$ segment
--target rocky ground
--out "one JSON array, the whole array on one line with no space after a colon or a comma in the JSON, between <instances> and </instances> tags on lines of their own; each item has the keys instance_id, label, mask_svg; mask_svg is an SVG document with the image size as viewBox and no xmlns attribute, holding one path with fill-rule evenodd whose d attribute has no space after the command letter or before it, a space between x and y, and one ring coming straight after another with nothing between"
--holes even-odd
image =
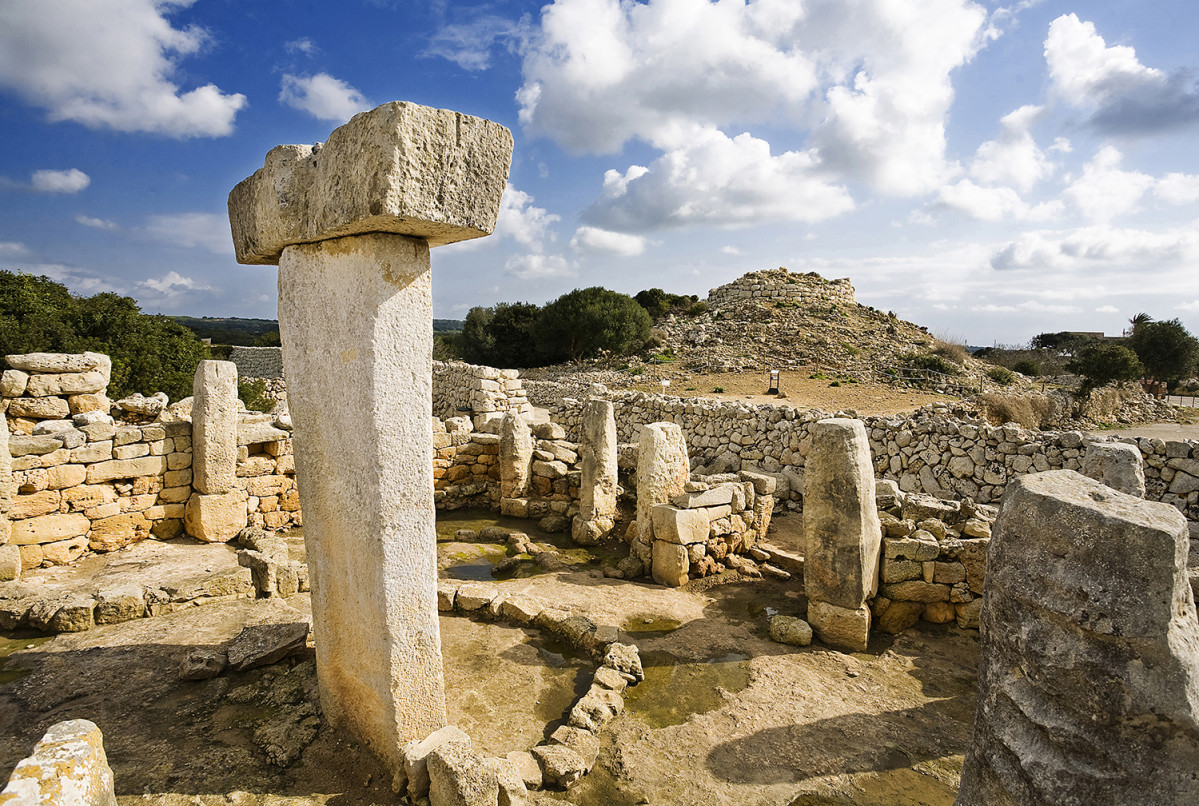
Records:
<instances>
[{"instance_id":1,"label":"rocky ground","mask_svg":"<svg viewBox=\"0 0 1199 806\"><path fill-rule=\"evenodd\" d=\"M973 714L977 632L926 625L896 638L878 636L867 653L845 655L818 646L790 647L769 641L766 622L772 612L803 616L807 607L800 581L756 580L732 575L677 590L605 578L603 568L622 554L619 546L583 551L521 522L528 534L562 563L511 568L498 583L621 628L622 639L639 645L648 678L628 695L626 710L604 734L599 764L578 786L564 793L534 793L533 803L626 804L952 804ZM0 774L6 775L52 722L88 717L102 728L121 804L394 804L387 778L369 753L320 720L311 647L277 663L200 682L179 680L176 669L192 648L225 645L248 624L291 623L307 617L308 597L301 593L283 602L211 597L162 615L55 637L5 633L0 652ZM592 661L532 629L444 614L442 624L450 720L464 728L487 753L531 748L556 727L594 670ZM499 544L454 539L455 532L490 519L479 512L443 517L439 550L443 577L490 578L490 566L506 556ZM148 584L186 560L179 554L153 562L124 563L123 577ZM785 544L798 539L798 515L780 517L771 537ZM230 554L206 553L204 574L236 574ZM114 572L95 563L77 574L78 585L114 581ZM40 584L70 587L69 574L57 573ZM293 540L294 557L302 558L301 543ZM179 543L182 552L204 547Z\"/></svg>"}]
</instances>

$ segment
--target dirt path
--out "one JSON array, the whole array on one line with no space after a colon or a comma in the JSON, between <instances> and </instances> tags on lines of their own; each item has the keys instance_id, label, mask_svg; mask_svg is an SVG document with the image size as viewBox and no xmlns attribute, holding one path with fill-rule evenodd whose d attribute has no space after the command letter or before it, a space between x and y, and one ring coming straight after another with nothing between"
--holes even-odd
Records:
<instances>
[{"instance_id":1,"label":"dirt path","mask_svg":"<svg viewBox=\"0 0 1199 806\"><path fill-rule=\"evenodd\" d=\"M814 644L806 649L775 644L766 635L770 613L806 614L802 583L724 578L726 585L676 589L606 578L602 570L618 552L560 551L567 567L495 582L506 593L523 592L614 626L641 649L648 679L629 693L625 711L605 733L598 766L579 786L565 793L534 793L531 803L795 806L826 804L951 806L973 717L977 632L926 625L897 638L876 635L868 652L846 655ZM121 804L228 806L394 803L386 776L370 754L315 717L318 705L311 652L265 668L193 683L177 680L176 668L190 648L228 642L246 623L302 619L310 607L303 593L283 603L237 599L43 641L8 634L0 647L0 705L0 774L6 775L51 723L68 718L89 718L101 725ZM464 727L486 752L498 754L535 745L557 726L590 680L593 662L534 630L442 614L449 720ZM503 557L490 545L443 539L443 575L483 557ZM526 530L548 550L560 550L559 539ZM227 571L214 559L211 573Z\"/></svg>"}]
</instances>

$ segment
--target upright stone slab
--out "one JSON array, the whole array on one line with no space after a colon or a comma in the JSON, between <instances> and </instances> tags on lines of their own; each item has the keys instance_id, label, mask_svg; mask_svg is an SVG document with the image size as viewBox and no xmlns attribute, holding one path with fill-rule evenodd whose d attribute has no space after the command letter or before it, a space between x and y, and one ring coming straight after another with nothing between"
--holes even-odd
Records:
<instances>
[{"instance_id":1,"label":"upright stone slab","mask_svg":"<svg viewBox=\"0 0 1199 806\"><path fill-rule=\"evenodd\" d=\"M0 433L0 545L4 545L9 542L11 534L11 527L8 515L11 506L12 496L12 459L9 442L9 436L6 417L0 412L0 422L5 426Z\"/></svg>"},{"instance_id":2,"label":"upright stone slab","mask_svg":"<svg viewBox=\"0 0 1199 806\"><path fill-rule=\"evenodd\" d=\"M529 486L533 448L532 435L527 422L519 414L508 413L503 416L500 425L499 461L501 480L501 498L520 498L527 494Z\"/></svg>"},{"instance_id":3,"label":"upright stone slab","mask_svg":"<svg viewBox=\"0 0 1199 806\"><path fill-rule=\"evenodd\" d=\"M673 423L662 422L647 425L643 428L639 439L638 460L636 475L637 501L636 515L637 533L632 545L632 552L648 569L652 567L653 523L652 512L654 504L668 503L675 495L682 493L691 476L686 443L680 427Z\"/></svg>"},{"instance_id":4,"label":"upright stone slab","mask_svg":"<svg viewBox=\"0 0 1199 806\"><path fill-rule=\"evenodd\" d=\"M212 495L228 493L232 488L236 473L238 446L237 432L239 411L237 365L227 361L206 360L200 362L194 374L192 416L193 487L201 494Z\"/></svg>"},{"instance_id":5,"label":"upright stone slab","mask_svg":"<svg viewBox=\"0 0 1199 806\"><path fill-rule=\"evenodd\" d=\"M810 602L820 602L838 609L815 608L808 618L817 636L829 644L863 650L871 616L865 602L877 591L881 528L876 508L875 485L868 438L863 423L855 419L834 418L819 421L811 426L812 442L805 465L804 504L805 557L804 570L805 590ZM853 628L848 627L856 620L866 623ZM812 613L823 616L812 622Z\"/></svg>"},{"instance_id":6,"label":"upright stone slab","mask_svg":"<svg viewBox=\"0 0 1199 806\"><path fill-rule=\"evenodd\" d=\"M592 397L584 404L582 418L582 439L580 444L581 468L579 512L575 518L572 530L575 541L585 545L593 544L613 529L616 512L618 483L617 448L617 435L613 404L607 401Z\"/></svg>"},{"instance_id":7,"label":"upright stone slab","mask_svg":"<svg viewBox=\"0 0 1199 806\"><path fill-rule=\"evenodd\" d=\"M982 605L979 695L972 740L963 771L957 806L1079 806L1095 804L1199 804L1199 625L1186 571L1188 545L1186 521L1173 507L1128 496L1069 470L1019 477L1008 485L993 533Z\"/></svg>"},{"instance_id":8,"label":"upright stone slab","mask_svg":"<svg viewBox=\"0 0 1199 806\"><path fill-rule=\"evenodd\" d=\"M325 714L363 740L397 773L402 769L402 745L446 724L437 609L435 520L430 437L432 318L429 246L487 235L493 230L511 154L512 135L501 125L451 112L395 102L355 117L319 147L281 146L268 154L265 166L230 193L230 215L237 256L244 263L279 263L279 316L310 572L319 687Z\"/></svg>"},{"instance_id":9,"label":"upright stone slab","mask_svg":"<svg viewBox=\"0 0 1199 806\"><path fill-rule=\"evenodd\" d=\"M1133 444L1115 442L1117 443L1092 443L1087 446L1082 471L1084 475L1122 492L1141 498L1145 497L1145 482L1143 457L1139 449Z\"/></svg>"}]
</instances>

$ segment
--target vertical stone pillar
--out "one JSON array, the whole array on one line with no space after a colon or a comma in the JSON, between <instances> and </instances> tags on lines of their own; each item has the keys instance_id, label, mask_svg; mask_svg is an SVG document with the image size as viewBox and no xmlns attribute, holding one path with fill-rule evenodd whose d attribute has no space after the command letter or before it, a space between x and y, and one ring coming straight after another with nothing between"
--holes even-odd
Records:
<instances>
[{"instance_id":1,"label":"vertical stone pillar","mask_svg":"<svg viewBox=\"0 0 1199 806\"><path fill-rule=\"evenodd\" d=\"M0 582L19 578L22 569L19 548L15 546L8 546L11 535L11 525L8 517L12 496L12 460L9 443L9 434L6 414L0 412L0 424L3 428L0 432Z\"/></svg>"},{"instance_id":2,"label":"vertical stone pillar","mask_svg":"<svg viewBox=\"0 0 1199 806\"><path fill-rule=\"evenodd\" d=\"M812 425L812 442L805 465L804 500L805 559L804 568L805 591L809 600L808 620L817 636L825 643L854 650L866 650L871 611L864 605L877 591L881 528L876 506L875 487L868 437L861 420L834 418L820 421Z\"/></svg>"},{"instance_id":3,"label":"vertical stone pillar","mask_svg":"<svg viewBox=\"0 0 1199 806\"><path fill-rule=\"evenodd\" d=\"M501 499L521 498L527 495L530 478L533 447L532 436L527 422L519 414L508 413L503 415L500 425L499 461L501 478Z\"/></svg>"},{"instance_id":4,"label":"vertical stone pillar","mask_svg":"<svg viewBox=\"0 0 1199 806\"><path fill-rule=\"evenodd\" d=\"M487 235L493 230L511 156L512 135L498 123L406 103L390 103L355 116L318 147L280 146L268 153L264 166L230 193L230 219L239 262L279 264L279 316L310 572L320 695L325 713L371 747L396 774L402 769L401 749L405 741L422 738L446 723L436 598L436 541L429 425L432 405L430 247Z\"/></svg>"},{"instance_id":5,"label":"vertical stone pillar","mask_svg":"<svg viewBox=\"0 0 1199 806\"><path fill-rule=\"evenodd\" d=\"M637 501L636 535L631 546L631 554L641 561L648 572L652 568L653 534L652 510L655 504L669 503L672 497L683 492L690 477L689 461L685 439L679 425L663 422L646 425L640 433L636 477Z\"/></svg>"},{"instance_id":6,"label":"vertical stone pillar","mask_svg":"<svg viewBox=\"0 0 1199 806\"><path fill-rule=\"evenodd\" d=\"M608 401L594 398L588 400L583 407L582 423L580 496L579 511L572 524L572 537L580 545L593 545L613 529L616 513L618 482L617 435L613 404Z\"/></svg>"},{"instance_id":7,"label":"vertical stone pillar","mask_svg":"<svg viewBox=\"0 0 1199 806\"><path fill-rule=\"evenodd\" d=\"M192 432L193 446L192 484L195 491L187 503L184 520L185 529L189 535L207 542L225 542L231 539L247 524L247 506L245 494L233 490L238 454L238 422L240 409L237 386L238 378L236 365L227 361L205 360L198 365L193 382Z\"/></svg>"},{"instance_id":8,"label":"vertical stone pillar","mask_svg":"<svg viewBox=\"0 0 1199 806\"><path fill-rule=\"evenodd\" d=\"M1091 443L1087 447L1083 463L1082 474L1114 489L1142 499L1145 495L1145 480L1142 454L1136 446L1126 443Z\"/></svg>"},{"instance_id":9,"label":"vertical stone pillar","mask_svg":"<svg viewBox=\"0 0 1199 806\"><path fill-rule=\"evenodd\" d=\"M1199 804L1199 625L1187 575L1188 531L1184 517L1173 507L1128 496L1069 470L1018 477L1007 487L990 546L982 604L979 694L973 732L956 805L1027 804L1034 806L1081 806L1085 804Z\"/></svg>"}]
</instances>

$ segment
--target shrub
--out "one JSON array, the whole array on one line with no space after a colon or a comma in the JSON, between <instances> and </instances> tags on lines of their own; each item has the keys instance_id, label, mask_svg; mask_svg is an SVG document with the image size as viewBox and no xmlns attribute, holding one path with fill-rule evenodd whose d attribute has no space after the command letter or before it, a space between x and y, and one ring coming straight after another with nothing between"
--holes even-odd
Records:
<instances>
[{"instance_id":1,"label":"shrub","mask_svg":"<svg viewBox=\"0 0 1199 806\"><path fill-rule=\"evenodd\" d=\"M970 353L963 344L938 339L932 353L937 356L945 358L958 364L964 364Z\"/></svg>"},{"instance_id":2,"label":"shrub","mask_svg":"<svg viewBox=\"0 0 1199 806\"><path fill-rule=\"evenodd\" d=\"M1039 377L1041 374L1041 365L1034 361L1029 359L1018 360L1013 366L1012 369L1017 372L1029 377Z\"/></svg>"},{"instance_id":3,"label":"shrub","mask_svg":"<svg viewBox=\"0 0 1199 806\"><path fill-rule=\"evenodd\" d=\"M1009 386L1014 382L1015 378L1014 373L1005 367L995 366L987 370L987 377L996 383L1002 386Z\"/></svg>"},{"instance_id":4,"label":"shrub","mask_svg":"<svg viewBox=\"0 0 1199 806\"><path fill-rule=\"evenodd\" d=\"M717 394L725 392L725 388L722 386L715 386L713 389L713 393L717 393Z\"/></svg>"},{"instance_id":5,"label":"shrub","mask_svg":"<svg viewBox=\"0 0 1199 806\"><path fill-rule=\"evenodd\" d=\"M960 368L936 353L922 354L909 353L898 357L902 365L911 369L926 370L949 375L958 375L962 372Z\"/></svg>"},{"instance_id":6,"label":"shrub","mask_svg":"<svg viewBox=\"0 0 1199 806\"><path fill-rule=\"evenodd\" d=\"M253 379L238 380L238 396L249 411L268 412L274 407L274 401L266 396L266 382L262 379Z\"/></svg>"},{"instance_id":7,"label":"shrub","mask_svg":"<svg viewBox=\"0 0 1199 806\"><path fill-rule=\"evenodd\" d=\"M1119 383L1141 377L1144 371L1144 367L1134 352L1123 346L1104 342L1094 342L1082 348L1077 357L1068 364L1069 370L1083 377L1083 383L1078 394L1079 398L1085 401L1093 390L1111 382Z\"/></svg>"},{"instance_id":8,"label":"shrub","mask_svg":"<svg viewBox=\"0 0 1199 806\"><path fill-rule=\"evenodd\" d=\"M534 329L537 346L549 360L569 358L576 361L596 354L602 350L617 354L624 354L640 348L651 336L651 319L646 310L629 296L599 287L593 287L569 292L543 307Z\"/></svg>"},{"instance_id":9,"label":"shrub","mask_svg":"<svg viewBox=\"0 0 1199 806\"><path fill-rule=\"evenodd\" d=\"M1158 381L1173 382L1192 376L1199 361L1199 343L1187 330L1178 319L1157 322L1151 321L1134 324L1134 331L1129 340L1129 345L1143 365L1146 375Z\"/></svg>"},{"instance_id":10,"label":"shrub","mask_svg":"<svg viewBox=\"0 0 1199 806\"><path fill-rule=\"evenodd\" d=\"M838 387L842 386L840 381L834 380L829 385L829 387Z\"/></svg>"},{"instance_id":11,"label":"shrub","mask_svg":"<svg viewBox=\"0 0 1199 806\"><path fill-rule=\"evenodd\" d=\"M849 356L856 356L861 353L861 349L854 345L846 342L841 344L842 347Z\"/></svg>"},{"instance_id":12,"label":"shrub","mask_svg":"<svg viewBox=\"0 0 1199 806\"><path fill-rule=\"evenodd\" d=\"M1027 395L1014 395L1010 393L985 393L977 397L984 415L989 422L995 425L1014 422L1026 428L1037 429L1048 424L1052 406L1048 397L1039 394Z\"/></svg>"}]
</instances>

